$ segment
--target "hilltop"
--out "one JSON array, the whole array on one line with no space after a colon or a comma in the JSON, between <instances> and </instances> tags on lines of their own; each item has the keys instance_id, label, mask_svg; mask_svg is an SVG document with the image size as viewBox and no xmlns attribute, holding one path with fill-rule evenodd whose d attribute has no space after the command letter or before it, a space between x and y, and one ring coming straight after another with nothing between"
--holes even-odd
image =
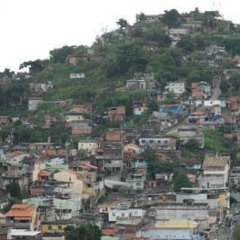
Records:
<instances>
[{"instance_id":1,"label":"hilltop","mask_svg":"<svg viewBox=\"0 0 240 240\"><path fill-rule=\"evenodd\" d=\"M239 53L240 27L229 21L225 21L217 11L211 11L200 13L198 9L188 13L180 14L177 10L173 9L162 14L154 15L137 14L135 23L131 25L124 19L120 19L117 23L119 27L113 31L104 33L96 38L92 46L65 46L50 51L50 58L43 60L39 59L22 63L20 69L29 69L29 73L14 73L7 69L1 74L0 101L0 109L3 115L14 115L31 118L35 126L41 126L45 121L44 115L57 113L60 115L69 110L70 106L62 110L52 103L58 101L71 101L71 104L80 104L91 103L93 107L92 121L101 125L102 119L107 108L123 105L126 107L127 121L133 124L139 122L139 119L133 116L133 103L145 101L150 107L151 112L157 108L157 99L163 98L165 86L170 82L184 80L188 90L191 83L204 81L212 85L213 80L222 76L222 69L231 68L234 64L231 58ZM155 82L153 90L127 89L127 81L133 79L143 79L147 76L153 76ZM210 46L220 46L226 50L226 55L214 63L208 54L215 49ZM32 99L44 101L34 113L27 111L29 103ZM175 101L171 93L165 101L170 102ZM222 85L225 90L229 88L228 84L224 81ZM118 127L120 123L116 123L111 126ZM181 97L187 99L186 94ZM38 86L45 85L44 89ZM237 85L236 80L233 84Z\"/></svg>"}]
</instances>

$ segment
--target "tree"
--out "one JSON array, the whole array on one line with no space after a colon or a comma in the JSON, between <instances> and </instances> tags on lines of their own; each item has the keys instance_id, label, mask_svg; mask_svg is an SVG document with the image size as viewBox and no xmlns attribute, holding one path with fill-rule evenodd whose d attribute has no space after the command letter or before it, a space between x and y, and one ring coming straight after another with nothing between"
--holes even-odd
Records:
<instances>
[{"instance_id":1,"label":"tree","mask_svg":"<svg viewBox=\"0 0 240 240\"><path fill-rule=\"evenodd\" d=\"M13 75L15 73L8 68L4 68L6 69L3 71L4 76L10 77L10 79Z\"/></svg>"},{"instance_id":2,"label":"tree","mask_svg":"<svg viewBox=\"0 0 240 240\"><path fill-rule=\"evenodd\" d=\"M240 240L240 225L238 224L234 226L233 233L233 239L236 240Z\"/></svg>"},{"instance_id":3,"label":"tree","mask_svg":"<svg viewBox=\"0 0 240 240\"><path fill-rule=\"evenodd\" d=\"M229 91L230 85L228 81L224 80L225 81L221 81L220 86L221 92L224 94L228 95Z\"/></svg>"},{"instance_id":4,"label":"tree","mask_svg":"<svg viewBox=\"0 0 240 240\"><path fill-rule=\"evenodd\" d=\"M217 27L217 22L218 20L216 19L220 17L220 15L218 11L205 11L203 14L203 19L204 25L208 28L212 28L212 29L216 27Z\"/></svg>"},{"instance_id":5,"label":"tree","mask_svg":"<svg viewBox=\"0 0 240 240\"><path fill-rule=\"evenodd\" d=\"M231 51L232 54L240 54L240 38L238 37L234 37L236 38L227 38L225 41L225 46L228 51Z\"/></svg>"},{"instance_id":6,"label":"tree","mask_svg":"<svg viewBox=\"0 0 240 240\"><path fill-rule=\"evenodd\" d=\"M195 138L192 138L188 139L188 140L185 145L187 148L194 150L195 149L199 149L200 145L199 141Z\"/></svg>"},{"instance_id":7,"label":"tree","mask_svg":"<svg viewBox=\"0 0 240 240\"><path fill-rule=\"evenodd\" d=\"M177 44L178 47L182 48L184 52L188 54L192 52L196 49L196 45L194 41L191 37L187 36L183 37L182 37L180 41Z\"/></svg>"},{"instance_id":8,"label":"tree","mask_svg":"<svg viewBox=\"0 0 240 240\"><path fill-rule=\"evenodd\" d=\"M42 60L38 59L34 61L30 61L24 62L19 66L19 69L28 68L29 68L30 73L35 74L40 72L44 69L45 65L45 62Z\"/></svg>"},{"instance_id":9,"label":"tree","mask_svg":"<svg viewBox=\"0 0 240 240\"><path fill-rule=\"evenodd\" d=\"M4 205L3 212L6 213L9 211L10 211L11 208L14 204L21 203L21 200L20 199L10 198L9 197L8 202L5 206Z\"/></svg>"},{"instance_id":10,"label":"tree","mask_svg":"<svg viewBox=\"0 0 240 240\"><path fill-rule=\"evenodd\" d=\"M81 224L75 227L73 226L69 226L64 229L65 233L66 240L100 240L102 235L101 232L101 231L98 226L84 223Z\"/></svg>"},{"instance_id":11,"label":"tree","mask_svg":"<svg viewBox=\"0 0 240 240\"><path fill-rule=\"evenodd\" d=\"M173 104L174 103L175 95L173 91L169 91L166 95L164 102L166 104Z\"/></svg>"},{"instance_id":12,"label":"tree","mask_svg":"<svg viewBox=\"0 0 240 240\"><path fill-rule=\"evenodd\" d=\"M50 51L50 60L54 63L64 63L69 55L73 54L75 50L76 46L64 46L61 48L57 48L53 50Z\"/></svg>"},{"instance_id":13,"label":"tree","mask_svg":"<svg viewBox=\"0 0 240 240\"><path fill-rule=\"evenodd\" d=\"M240 78L240 74L238 73L234 74L232 74L232 75L229 79L230 84L232 88L236 91L240 90L240 80L239 82Z\"/></svg>"},{"instance_id":14,"label":"tree","mask_svg":"<svg viewBox=\"0 0 240 240\"><path fill-rule=\"evenodd\" d=\"M127 21L127 20L121 18L121 19L118 20L117 25L119 25L120 29L124 29L125 28L129 25Z\"/></svg>"},{"instance_id":15,"label":"tree","mask_svg":"<svg viewBox=\"0 0 240 240\"><path fill-rule=\"evenodd\" d=\"M165 47L169 47L171 43L171 38L162 30L161 29L162 26L158 23L154 23L145 31L143 36L146 41L154 42L156 43L158 47L164 48Z\"/></svg>"},{"instance_id":16,"label":"tree","mask_svg":"<svg viewBox=\"0 0 240 240\"><path fill-rule=\"evenodd\" d=\"M135 43L136 42L125 42L127 43L122 43L110 49L109 57L108 57L106 61L107 75L109 77L115 77L127 73L131 68L132 72L139 72L139 70L144 71L145 67L147 63L147 59L145 58L145 54L142 49L140 45Z\"/></svg>"},{"instance_id":17,"label":"tree","mask_svg":"<svg viewBox=\"0 0 240 240\"><path fill-rule=\"evenodd\" d=\"M165 13L163 17L163 22L170 28L178 27L180 24L179 19L180 15L178 11L175 9L173 9L169 11L165 11Z\"/></svg>"},{"instance_id":18,"label":"tree","mask_svg":"<svg viewBox=\"0 0 240 240\"><path fill-rule=\"evenodd\" d=\"M149 102L148 107L152 113L154 111L159 111L159 105L157 101L152 100L152 101Z\"/></svg>"},{"instance_id":19,"label":"tree","mask_svg":"<svg viewBox=\"0 0 240 240\"><path fill-rule=\"evenodd\" d=\"M195 21L200 20L201 20L201 14L198 7L197 6L193 12L191 12L194 18L194 20L197 20Z\"/></svg>"},{"instance_id":20,"label":"tree","mask_svg":"<svg viewBox=\"0 0 240 240\"><path fill-rule=\"evenodd\" d=\"M184 187L188 188L192 187L192 184L189 180L187 176L184 172L180 172L176 174L173 179L174 190L175 192L179 192L182 190L180 189Z\"/></svg>"},{"instance_id":21,"label":"tree","mask_svg":"<svg viewBox=\"0 0 240 240\"><path fill-rule=\"evenodd\" d=\"M155 175L156 173L167 172L175 172L176 168L177 167L173 164L169 163L162 163L158 160L157 156L156 151L150 148L145 150L143 156L147 163L147 174L148 179L155 179Z\"/></svg>"},{"instance_id":22,"label":"tree","mask_svg":"<svg viewBox=\"0 0 240 240\"><path fill-rule=\"evenodd\" d=\"M22 193L21 188L18 182L17 181L13 181L7 185L6 188L9 192L11 197L18 199L21 199L22 197Z\"/></svg>"},{"instance_id":23,"label":"tree","mask_svg":"<svg viewBox=\"0 0 240 240\"><path fill-rule=\"evenodd\" d=\"M143 13L139 13L141 14L137 14L136 17L136 21L139 22L143 22L147 20L145 19L147 19L145 14Z\"/></svg>"}]
</instances>

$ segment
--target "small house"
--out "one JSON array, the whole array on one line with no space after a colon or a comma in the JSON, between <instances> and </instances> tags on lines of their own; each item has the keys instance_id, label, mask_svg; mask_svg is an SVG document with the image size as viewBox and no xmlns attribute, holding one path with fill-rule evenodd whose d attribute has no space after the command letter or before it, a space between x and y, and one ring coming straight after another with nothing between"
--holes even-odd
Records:
<instances>
[{"instance_id":1,"label":"small house","mask_svg":"<svg viewBox=\"0 0 240 240\"><path fill-rule=\"evenodd\" d=\"M86 114L91 115L92 113L92 105L87 103L85 104L77 104L72 106L70 110L70 113L81 114Z\"/></svg>"},{"instance_id":2,"label":"small house","mask_svg":"<svg viewBox=\"0 0 240 240\"><path fill-rule=\"evenodd\" d=\"M145 147L150 147L154 149L171 150L176 150L176 144L177 140L175 138L153 137L147 137L145 138L140 138L139 141L139 145L142 147L147 148Z\"/></svg>"},{"instance_id":3,"label":"small house","mask_svg":"<svg viewBox=\"0 0 240 240\"><path fill-rule=\"evenodd\" d=\"M168 86L165 86L165 93L172 92L177 95L181 95L182 94L186 91L185 82L170 82L166 85Z\"/></svg>"},{"instance_id":4,"label":"small house","mask_svg":"<svg viewBox=\"0 0 240 240\"><path fill-rule=\"evenodd\" d=\"M114 107L108 108L108 119L110 122L117 121L124 121L126 117L126 111L125 106L117 106L119 107Z\"/></svg>"}]
</instances>

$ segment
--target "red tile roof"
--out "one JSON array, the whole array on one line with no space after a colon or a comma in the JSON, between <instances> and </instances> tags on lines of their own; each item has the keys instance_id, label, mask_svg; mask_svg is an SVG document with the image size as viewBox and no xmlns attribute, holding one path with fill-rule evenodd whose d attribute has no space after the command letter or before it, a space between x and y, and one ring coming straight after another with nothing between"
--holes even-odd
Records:
<instances>
[{"instance_id":1,"label":"red tile roof","mask_svg":"<svg viewBox=\"0 0 240 240\"><path fill-rule=\"evenodd\" d=\"M100 231L102 231L102 235L107 236L115 236L117 234L118 230L117 229L109 228L104 228Z\"/></svg>"},{"instance_id":2,"label":"red tile roof","mask_svg":"<svg viewBox=\"0 0 240 240\"><path fill-rule=\"evenodd\" d=\"M25 218L30 218L34 215L33 214L36 209L37 208L33 205L25 204L15 204L11 207L10 211L5 214L6 217L10 217Z\"/></svg>"},{"instance_id":3,"label":"red tile roof","mask_svg":"<svg viewBox=\"0 0 240 240\"><path fill-rule=\"evenodd\" d=\"M104 137L104 140L107 141L121 141L121 132L117 130L118 131L108 132L106 133Z\"/></svg>"},{"instance_id":4,"label":"red tile roof","mask_svg":"<svg viewBox=\"0 0 240 240\"><path fill-rule=\"evenodd\" d=\"M38 172L38 177L47 177L51 174L47 171L45 170L40 170L39 174Z\"/></svg>"},{"instance_id":5,"label":"red tile roof","mask_svg":"<svg viewBox=\"0 0 240 240\"><path fill-rule=\"evenodd\" d=\"M205 112L201 111L195 111L197 112L192 112L191 115L195 115L202 116L206 114Z\"/></svg>"}]
</instances>

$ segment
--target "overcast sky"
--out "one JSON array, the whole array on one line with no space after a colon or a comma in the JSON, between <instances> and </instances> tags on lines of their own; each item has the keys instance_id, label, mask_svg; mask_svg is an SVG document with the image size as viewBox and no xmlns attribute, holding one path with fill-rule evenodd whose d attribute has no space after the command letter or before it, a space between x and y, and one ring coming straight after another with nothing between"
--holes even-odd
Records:
<instances>
[{"instance_id":1,"label":"overcast sky","mask_svg":"<svg viewBox=\"0 0 240 240\"><path fill-rule=\"evenodd\" d=\"M158 14L174 8L181 12L188 12L198 7L201 12L208 10L219 10L225 19L234 21L236 23L240 23L240 16L238 12L238 0L140 0L0 0L0 24L1 28L0 49L0 71L4 70L6 67L11 69L17 71L20 64L25 61L48 58L50 50L61 47L65 45L91 45L97 36L106 31L116 28L117 19L124 18L131 24L135 23L135 15L142 12L146 14Z\"/></svg>"}]
</instances>

